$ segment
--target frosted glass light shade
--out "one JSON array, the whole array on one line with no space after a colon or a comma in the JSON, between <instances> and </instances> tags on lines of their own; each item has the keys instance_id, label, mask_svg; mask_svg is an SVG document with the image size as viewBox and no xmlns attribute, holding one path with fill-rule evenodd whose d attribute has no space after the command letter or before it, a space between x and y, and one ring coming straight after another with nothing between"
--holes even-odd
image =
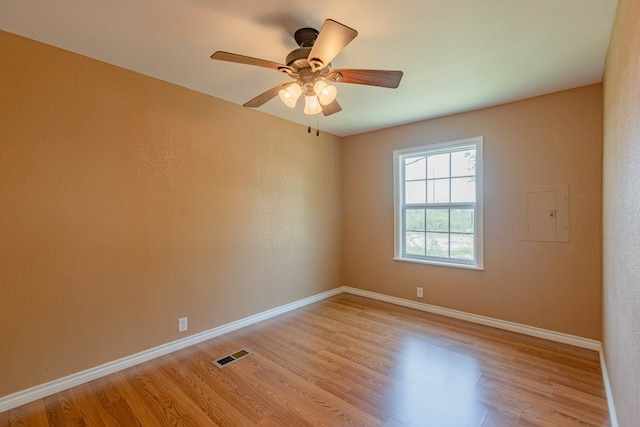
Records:
<instances>
[{"instance_id":1,"label":"frosted glass light shade","mask_svg":"<svg viewBox=\"0 0 640 427\"><path fill-rule=\"evenodd\" d=\"M283 103L290 108L294 108L302 92L300 85L296 83L292 83L279 91L279 96Z\"/></svg>"},{"instance_id":2,"label":"frosted glass light shade","mask_svg":"<svg viewBox=\"0 0 640 427\"><path fill-rule=\"evenodd\" d=\"M305 95L305 104L304 113L310 115L318 114L322 111L322 107L318 99L315 95Z\"/></svg>"},{"instance_id":3,"label":"frosted glass light shade","mask_svg":"<svg viewBox=\"0 0 640 427\"><path fill-rule=\"evenodd\" d=\"M327 105L334 101L336 97L337 93L337 89L335 86L327 84L324 80L318 80L314 85L314 90L319 100L320 104Z\"/></svg>"}]
</instances>

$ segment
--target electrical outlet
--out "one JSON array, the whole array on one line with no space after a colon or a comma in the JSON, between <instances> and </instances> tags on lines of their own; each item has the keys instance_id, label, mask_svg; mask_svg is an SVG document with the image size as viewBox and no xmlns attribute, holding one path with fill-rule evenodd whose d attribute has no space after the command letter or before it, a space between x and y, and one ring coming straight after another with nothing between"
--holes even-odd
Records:
<instances>
[{"instance_id":1,"label":"electrical outlet","mask_svg":"<svg viewBox=\"0 0 640 427\"><path fill-rule=\"evenodd\" d=\"M417 297L419 298L423 298L423 288L421 287L417 287Z\"/></svg>"},{"instance_id":2,"label":"electrical outlet","mask_svg":"<svg viewBox=\"0 0 640 427\"><path fill-rule=\"evenodd\" d=\"M188 327L188 319L187 317L183 317L178 319L178 332L183 332L187 331Z\"/></svg>"}]
</instances>

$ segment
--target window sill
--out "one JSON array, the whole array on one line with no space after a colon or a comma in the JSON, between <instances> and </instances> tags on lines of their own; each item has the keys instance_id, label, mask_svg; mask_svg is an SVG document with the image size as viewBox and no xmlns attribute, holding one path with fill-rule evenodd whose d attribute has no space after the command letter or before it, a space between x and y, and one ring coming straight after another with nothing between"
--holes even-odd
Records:
<instances>
[{"instance_id":1,"label":"window sill","mask_svg":"<svg viewBox=\"0 0 640 427\"><path fill-rule=\"evenodd\" d=\"M447 267L467 269L474 270L483 271L485 270L483 266L479 266L466 264L460 264L441 262L429 260L416 259L412 258L406 258L394 257L393 260L395 261L415 263L422 264L433 265Z\"/></svg>"}]
</instances>

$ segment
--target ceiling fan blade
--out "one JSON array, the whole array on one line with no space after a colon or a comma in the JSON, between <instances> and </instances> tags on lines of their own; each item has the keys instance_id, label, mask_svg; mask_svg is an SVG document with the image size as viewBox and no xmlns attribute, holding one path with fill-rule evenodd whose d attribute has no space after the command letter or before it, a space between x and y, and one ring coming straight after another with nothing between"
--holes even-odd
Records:
<instances>
[{"instance_id":1,"label":"ceiling fan blade","mask_svg":"<svg viewBox=\"0 0 640 427\"><path fill-rule=\"evenodd\" d=\"M322 112L324 116L328 116L332 114L336 113L342 110L342 108L339 103L335 100L330 103L326 105L322 106Z\"/></svg>"},{"instance_id":2,"label":"ceiling fan blade","mask_svg":"<svg viewBox=\"0 0 640 427\"><path fill-rule=\"evenodd\" d=\"M284 65L274 62L257 58L221 51L217 51L211 55L211 59L244 64L263 67L271 69L277 70L282 67L286 67Z\"/></svg>"},{"instance_id":3,"label":"ceiling fan blade","mask_svg":"<svg viewBox=\"0 0 640 427\"><path fill-rule=\"evenodd\" d=\"M242 105L245 107L256 108L262 106L262 105L278 95L280 90L290 83L284 83L276 86L268 90L252 99L244 104Z\"/></svg>"},{"instance_id":4,"label":"ceiling fan blade","mask_svg":"<svg viewBox=\"0 0 640 427\"><path fill-rule=\"evenodd\" d=\"M327 19L324 23L310 52L308 58L309 63L311 64L314 71L328 65L341 51L349 43L358 35L357 31L333 20Z\"/></svg>"},{"instance_id":5,"label":"ceiling fan blade","mask_svg":"<svg viewBox=\"0 0 640 427\"><path fill-rule=\"evenodd\" d=\"M398 87L403 76L403 71L374 70L355 69L337 69L332 71L327 78L336 82L367 85L391 88L396 88Z\"/></svg>"}]
</instances>

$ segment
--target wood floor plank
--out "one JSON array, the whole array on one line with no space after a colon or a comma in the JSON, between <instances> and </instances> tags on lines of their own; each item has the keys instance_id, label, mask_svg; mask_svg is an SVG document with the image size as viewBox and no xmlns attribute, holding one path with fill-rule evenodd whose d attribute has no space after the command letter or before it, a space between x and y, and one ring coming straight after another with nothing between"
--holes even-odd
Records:
<instances>
[{"instance_id":1,"label":"wood floor plank","mask_svg":"<svg viewBox=\"0 0 640 427\"><path fill-rule=\"evenodd\" d=\"M248 368L245 363L235 363L221 369L213 365L209 360L215 360L225 354L217 352L209 353L205 351L198 357L196 369L200 371L204 378L208 378L210 386L226 400L245 415L256 423L264 423L268 420L286 419L286 410L273 402L271 398L260 391L251 375L254 369L252 364ZM230 352L237 351L243 344L239 340L232 348L224 351ZM207 342L195 347L207 350Z\"/></svg>"},{"instance_id":2,"label":"wood floor plank","mask_svg":"<svg viewBox=\"0 0 640 427\"><path fill-rule=\"evenodd\" d=\"M223 398L204 382L200 377L196 375L189 369L185 369L183 365L179 363L167 363L162 366L163 370L171 379L174 383L178 384L185 394L217 425L231 425L235 424L246 425L254 424L254 421L246 417L232 405ZM174 361L179 362L175 358Z\"/></svg>"},{"instance_id":3,"label":"wood floor plank","mask_svg":"<svg viewBox=\"0 0 640 427\"><path fill-rule=\"evenodd\" d=\"M47 416L44 399L40 399L13 409L4 413L8 415L8 421L10 426L22 426L45 427L50 425Z\"/></svg>"},{"instance_id":4,"label":"wood floor plank","mask_svg":"<svg viewBox=\"0 0 640 427\"><path fill-rule=\"evenodd\" d=\"M130 378L130 382L134 383L136 387L147 395L150 401L157 403L156 408L160 409L163 415L163 421L168 425L214 425L213 421L203 413L193 401L182 390L179 383L172 381L164 372L162 368L165 362L164 358L151 360L145 364L147 369L134 378Z\"/></svg>"},{"instance_id":5,"label":"wood floor plank","mask_svg":"<svg viewBox=\"0 0 640 427\"><path fill-rule=\"evenodd\" d=\"M141 425L139 421L128 404L121 396L113 385L108 380L100 379L78 386L71 390L78 405L90 425L104 425L110 427L114 427L125 425L134 427Z\"/></svg>"},{"instance_id":6,"label":"wood floor plank","mask_svg":"<svg viewBox=\"0 0 640 427\"><path fill-rule=\"evenodd\" d=\"M47 417L51 426L86 426L87 424L82 414L77 411L73 401L69 400L69 395L68 390L44 398Z\"/></svg>"},{"instance_id":7,"label":"wood floor plank","mask_svg":"<svg viewBox=\"0 0 640 427\"><path fill-rule=\"evenodd\" d=\"M144 426L149 425L166 425L167 421L161 408L160 403L155 401L153 397L148 395L142 388L138 386L135 377L138 375L136 367L110 375L108 378L116 388L118 393L125 399L140 424Z\"/></svg>"},{"instance_id":8,"label":"wood floor plank","mask_svg":"<svg viewBox=\"0 0 640 427\"><path fill-rule=\"evenodd\" d=\"M0 414L0 426L166 426L170 425L305 426L372 426L405 427L428 425L465 427L536 426L611 426L597 352L423 312L349 294L341 294L59 393ZM247 347L253 354L222 368L215 366L212 361Z\"/></svg>"}]
</instances>

